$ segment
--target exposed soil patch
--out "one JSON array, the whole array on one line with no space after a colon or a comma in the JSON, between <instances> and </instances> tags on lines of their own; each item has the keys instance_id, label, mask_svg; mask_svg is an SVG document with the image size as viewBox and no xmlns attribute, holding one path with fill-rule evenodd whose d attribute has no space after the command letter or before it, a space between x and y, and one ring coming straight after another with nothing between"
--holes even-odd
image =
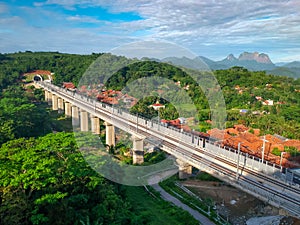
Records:
<instances>
[{"instance_id":1,"label":"exposed soil patch","mask_svg":"<svg viewBox=\"0 0 300 225\"><path fill-rule=\"evenodd\" d=\"M196 194L202 199L211 198L215 203L219 214L225 218L228 218L229 222L235 225L245 225L247 220L253 217L270 216L282 215L281 210L269 205L258 199L240 190L228 185L221 182L212 181L190 180L186 180L181 183L188 188ZM300 225L300 221L290 217L284 217L279 224L294 225Z\"/></svg>"}]
</instances>

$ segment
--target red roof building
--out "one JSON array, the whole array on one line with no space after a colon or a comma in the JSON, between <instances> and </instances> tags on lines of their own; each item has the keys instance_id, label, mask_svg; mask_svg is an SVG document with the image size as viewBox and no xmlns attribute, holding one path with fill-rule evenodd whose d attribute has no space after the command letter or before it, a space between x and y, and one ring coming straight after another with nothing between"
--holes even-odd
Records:
<instances>
[{"instance_id":1,"label":"red roof building","mask_svg":"<svg viewBox=\"0 0 300 225\"><path fill-rule=\"evenodd\" d=\"M71 82L63 82L63 88L70 89L74 89L77 87Z\"/></svg>"}]
</instances>

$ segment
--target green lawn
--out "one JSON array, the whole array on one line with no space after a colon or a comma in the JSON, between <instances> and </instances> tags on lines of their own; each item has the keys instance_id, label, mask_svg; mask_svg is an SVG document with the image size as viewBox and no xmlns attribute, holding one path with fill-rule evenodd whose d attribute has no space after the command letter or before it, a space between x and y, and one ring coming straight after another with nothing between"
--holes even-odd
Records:
<instances>
[{"instance_id":1,"label":"green lawn","mask_svg":"<svg viewBox=\"0 0 300 225\"><path fill-rule=\"evenodd\" d=\"M136 224L159 225L169 225L167 224L174 225L188 225L199 224L199 222L194 219L190 214L180 208L174 206L167 202L166 202L158 197L156 198L154 197L143 188L145 187L140 187L126 186L126 191L127 201L129 201L133 207L133 212L136 216ZM149 189L156 195L155 191L150 187Z\"/></svg>"}]
</instances>

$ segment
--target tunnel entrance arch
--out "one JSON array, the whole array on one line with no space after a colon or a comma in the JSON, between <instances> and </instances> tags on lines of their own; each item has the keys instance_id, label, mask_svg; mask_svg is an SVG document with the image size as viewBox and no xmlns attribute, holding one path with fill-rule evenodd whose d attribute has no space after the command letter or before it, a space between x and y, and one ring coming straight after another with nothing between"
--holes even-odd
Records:
<instances>
[{"instance_id":1,"label":"tunnel entrance arch","mask_svg":"<svg viewBox=\"0 0 300 225\"><path fill-rule=\"evenodd\" d=\"M43 80L42 76L37 74L37 76L36 74L33 78L33 81L43 81Z\"/></svg>"}]
</instances>

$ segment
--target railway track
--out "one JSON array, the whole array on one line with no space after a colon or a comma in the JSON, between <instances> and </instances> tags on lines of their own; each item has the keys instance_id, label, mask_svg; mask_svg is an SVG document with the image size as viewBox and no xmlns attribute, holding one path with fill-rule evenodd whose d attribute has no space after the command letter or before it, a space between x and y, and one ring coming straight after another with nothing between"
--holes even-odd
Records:
<instances>
[{"instance_id":1,"label":"railway track","mask_svg":"<svg viewBox=\"0 0 300 225\"><path fill-rule=\"evenodd\" d=\"M149 124L142 124L137 122L138 118L134 119L129 119L123 116L121 111L114 112L113 108L107 105L95 101L84 96L78 95L76 96L73 92L63 91L60 88L49 85L51 90L59 95L66 100L75 105L105 120L111 120L118 127L134 134L138 133L140 135L146 137L153 136L160 140L163 147L170 149L169 152L182 157L187 156L186 161L193 162L194 165L204 165L225 176L229 179L235 182L235 184L243 188L247 188L249 192L257 195L262 194L262 198L266 200L277 204L278 207L284 208L299 217L300 213L300 189L290 186L283 182L271 176L249 168L244 165L239 164L240 168L239 167L240 174L237 170L237 163L232 161L226 157L222 157L206 150L200 146L197 146L193 143L188 143L173 135L149 128ZM202 138L204 141L204 137L199 137L197 138Z\"/></svg>"},{"instance_id":2,"label":"railway track","mask_svg":"<svg viewBox=\"0 0 300 225\"><path fill-rule=\"evenodd\" d=\"M287 210L291 211L295 215L299 215L299 213L300 203L298 199L294 199L286 193L275 190L265 186L264 185L249 178L245 176L240 176L238 181L236 182L239 184L244 184L243 186L247 188L247 187L251 186L252 188L250 189L254 190L256 189L259 195L259 192L263 192L268 193L268 197L260 196L262 197L266 200L275 202L276 206L285 208ZM203 164L226 176L232 178L230 179L235 180L237 174L233 171L216 163L210 161L196 154L191 155L191 159L199 163L199 164ZM177 148L178 150L178 146L175 146L169 143L164 143L167 147L172 148ZM184 155L189 153L189 152L183 149L181 149L180 153Z\"/></svg>"},{"instance_id":3,"label":"railway track","mask_svg":"<svg viewBox=\"0 0 300 225\"><path fill-rule=\"evenodd\" d=\"M267 181L280 187L287 190L291 191L300 195L300 190L296 188L291 187L288 185L272 177L259 172L245 167L240 168L245 172L254 176L262 180ZM181 145L198 152L206 155L228 165L235 168L237 167L237 164L229 160L204 150L199 147L193 146L181 141L180 139L176 139L170 135L166 134L162 134L168 137L168 139L177 142ZM145 130L151 130L152 133L155 133L157 138L160 138L161 133L148 127L144 125L138 124L139 125L133 124L137 121L132 121L126 118L121 121L119 117L118 123L123 125L125 127L129 127L129 131L130 130L134 132L138 132L143 133L146 137L150 134L145 132L140 128L142 128ZM68 94L68 92L64 93L65 92L60 92L64 97L68 99L73 101L77 101L80 105L91 108L89 110L96 112L96 111L101 112L103 116L109 117L112 115L110 111L105 108L104 107L100 108L95 105L92 106L83 100L76 98L72 95Z\"/></svg>"},{"instance_id":4,"label":"railway track","mask_svg":"<svg viewBox=\"0 0 300 225\"><path fill-rule=\"evenodd\" d=\"M300 197L300 190L292 187L271 176L266 175L254 170L249 169L246 167L241 166L240 170L242 170L248 174L249 174L264 181L266 181L275 185L283 189L288 190L293 193L297 193ZM194 150L200 153L208 156L228 165L236 169L237 165L237 164L227 159L211 153L202 149L199 147L192 146L173 137L166 134L164 135L169 137L167 138L181 145ZM139 132L141 132L146 136L150 135L143 131L139 130ZM160 135L160 133L156 131L151 131L157 133L157 135ZM147 127L142 125L139 126L147 129ZM186 154L190 154L190 152L186 152ZM235 173L234 171L235 175L236 177L236 171ZM178 146L174 146L172 147L176 147Z\"/></svg>"}]
</instances>

